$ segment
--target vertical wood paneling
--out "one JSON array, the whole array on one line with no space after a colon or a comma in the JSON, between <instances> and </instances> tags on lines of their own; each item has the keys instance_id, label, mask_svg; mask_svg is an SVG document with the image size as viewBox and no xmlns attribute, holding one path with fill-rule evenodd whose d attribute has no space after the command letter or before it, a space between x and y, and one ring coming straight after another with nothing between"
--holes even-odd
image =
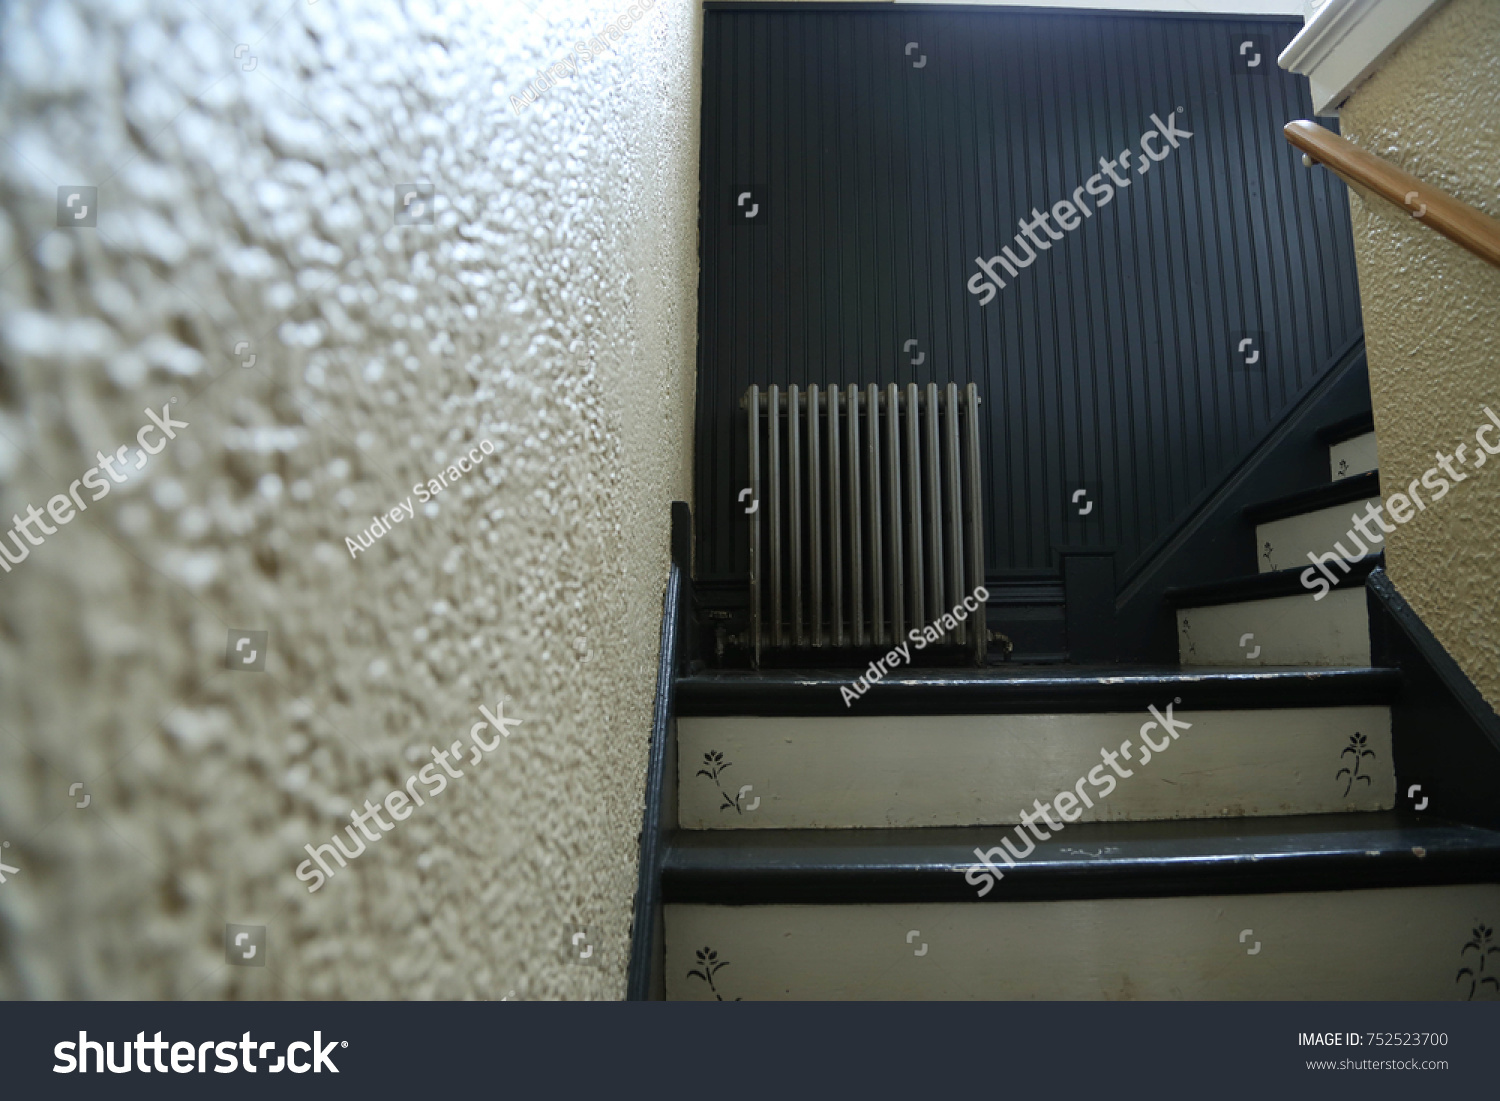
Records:
<instances>
[{"instance_id":1,"label":"vertical wood paneling","mask_svg":"<svg viewBox=\"0 0 1500 1101\"><path fill-rule=\"evenodd\" d=\"M748 385L976 383L982 396L987 574L994 579L1055 573L1055 545L1083 541L1117 549L1116 576L1122 585L1322 372L1361 326L1345 191L1330 174L1306 172L1279 132L1285 121L1313 114L1305 82L1274 67L1274 57L1301 25L1294 21L1132 14L855 7L752 10L724 4L705 13L697 487L699 577L712 583L748 576L747 524L740 503L748 446L737 402ZM1130 186L1044 252L984 308L966 289L977 256L993 256L1017 233L1016 221L1065 197L1125 147L1139 157L1139 135L1180 106L1177 123L1195 135L1142 176L1131 163ZM1263 76L1235 72L1233 43L1251 34L1270 38ZM1233 332L1265 333L1257 370L1236 365ZM764 225L735 224L734 189L756 187ZM1096 507L1088 525L1079 524L1070 494L1086 486Z\"/></svg>"}]
</instances>

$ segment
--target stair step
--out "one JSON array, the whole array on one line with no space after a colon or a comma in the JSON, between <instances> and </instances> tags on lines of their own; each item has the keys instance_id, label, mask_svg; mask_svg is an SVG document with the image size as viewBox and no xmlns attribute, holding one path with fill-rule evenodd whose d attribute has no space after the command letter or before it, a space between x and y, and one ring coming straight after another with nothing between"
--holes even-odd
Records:
<instances>
[{"instance_id":1,"label":"stair step","mask_svg":"<svg viewBox=\"0 0 1500 1101\"><path fill-rule=\"evenodd\" d=\"M1378 470L1352 476L1247 507L1244 511L1245 518L1253 524L1260 524L1379 496L1380 488Z\"/></svg>"},{"instance_id":2,"label":"stair step","mask_svg":"<svg viewBox=\"0 0 1500 1101\"><path fill-rule=\"evenodd\" d=\"M920 904L664 907L666 996L670 1000L1095 1000L1238 1000L1387 1001L1495 1000L1495 989L1475 983L1473 944L1500 910L1500 885L1472 885L1255 895L1056 901L1012 905Z\"/></svg>"},{"instance_id":3,"label":"stair step","mask_svg":"<svg viewBox=\"0 0 1500 1101\"><path fill-rule=\"evenodd\" d=\"M682 829L743 831L992 825L1013 823L1040 798L1069 793L1065 809L1073 822L1200 818L1370 811L1391 808L1395 800L1388 706L1366 705L1280 709L1266 690L1255 709L1199 710L1159 689L1151 700L1178 728L1175 741L1147 709L1118 712L916 716L853 713L835 717L687 716L678 719L678 819ZM1345 771L1358 738L1361 774L1356 780ZM1118 754L1113 772L1102 753Z\"/></svg>"},{"instance_id":4,"label":"stair step","mask_svg":"<svg viewBox=\"0 0 1500 1101\"><path fill-rule=\"evenodd\" d=\"M1384 558L1375 554L1351 565L1347 575L1330 566L1338 583L1328 593L1316 593L1303 586L1299 570L1276 571L1203 586L1167 591L1165 602L1176 610L1180 661L1185 667L1218 666L1364 666L1370 663L1369 615L1362 587L1364 579Z\"/></svg>"},{"instance_id":5,"label":"stair step","mask_svg":"<svg viewBox=\"0 0 1500 1101\"><path fill-rule=\"evenodd\" d=\"M1256 530L1257 563L1262 574L1287 569L1304 570L1312 561L1309 555L1321 555L1331 550L1337 553L1339 547L1345 548L1345 557L1371 549L1367 541L1350 539L1354 514L1364 515L1365 506L1381 504L1379 496L1356 498L1349 502L1258 524Z\"/></svg>"},{"instance_id":6,"label":"stair step","mask_svg":"<svg viewBox=\"0 0 1500 1101\"><path fill-rule=\"evenodd\" d=\"M851 708L839 692L865 670L701 673L680 678L675 691L677 716L992 715L1045 712L1078 714L1094 712L1135 711L1181 696L1185 708L1212 710L1263 707L1271 700L1279 707L1309 707L1392 702L1400 692L1400 671L1366 667L1186 671L1173 667L1006 666L986 669L924 670L904 669L878 680Z\"/></svg>"},{"instance_id":7,"label":"stair step","mask_svg":"<svg viewBox=\"0 0 1500 1101\"><path fill-rule=\"evenodd\" d=\"M1245 894L1318 890L1334 884L1345 890L1493 882L1500 878L1500 832L1395 810L1362 813L1189 821L1074 824L1036 844L1036 851L1010 868L981 901L1003 903L1049 900ZM664 902L743 906L894 903L972 903L980 900L977 849L986 853L1008 835L1016 845L1015 830L992 827L951 827L926 829L792 830L751 832L681 831L673 834L663 871Z\"/></svg>"},{"instance_id":8,"label":"stair step","mask_svg":"<svg viewBox=\"0 0 1500 1101\"><path fill-rule=\"evenodd\" d=\"M1335 480L1345 479L1378 469L1378 453L1376 437L1372 431L1331 446L1329 450L1331 478Z\"/></svg>"},{"instance_id":9,"label":"stair step","mask_svg":"<svg viewBox=\"0 0 1500 1101\"><path fill-rule=\"evenodd\" d=\"M723 834L678 835L664 870L665 979L668 999L1242 999L1427 1000L1495 997L1460 969L1472 964L1476 925L1500 922L1500 832L1391 813L1197 823L1101 824L1071 827L1043 842L980 899L964 873L999 837L994 829L776 832L726 838Z\"/></svg>"},{"instance_id":10,"label":"stair step","mask_svg":"<svg viewBox=\"0 0 1500 1101\"><path fill-rule=\"evenodd\" d=\"M1372 412L1363 412L1319 430L1318 439L1329 447L1330 479L1336 481L1356 476L1378 469L1377 447Z\"/></svg>"},{"instance_id":11,"label":"stair step","mask_svg":"<svg viewBox=\"0 0 1500 1101\"><path fill-rule=\"evenodd\" d=\"M1166 589L1163 600L1170 608L1196 608L1269 599L1285 596L1306 594L1310 591L1301 581L1302 570L1288 569L1271 573L1239 576L1225 581L1187 587L1174 587ZM1365 577L1374 569L1384 564L1383 553L1368 556L1360 562L1352 563L1348 575L1335 570L1337 577L1333 589L1362 587Z\"/></svg>"},{"instance_id":12,"label":"stair step","mask_svg":"<svg viewBox=\"0 0 1500 1101\"><path fill-rule=\"evenodd\" d=\"M1373 433L1374 429L1373 411L1364 411L1326 426L1318 431L1317 438L1322 443L1332 446L1363 435Z\"/></svg>"}]
</instances>

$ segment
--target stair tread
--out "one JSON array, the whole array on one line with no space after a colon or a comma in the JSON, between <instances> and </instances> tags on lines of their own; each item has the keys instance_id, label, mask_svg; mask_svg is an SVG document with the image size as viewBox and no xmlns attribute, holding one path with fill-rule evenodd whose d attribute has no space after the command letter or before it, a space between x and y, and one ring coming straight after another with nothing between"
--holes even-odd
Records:
<instances>
[{"instance_id":1,"label":"stair tread","mask_svg":"<svg viewBox=\"0 0 1500 1101\"><path fill-rule=\"evenodd\" d=\"M1395 811L1298 816L1072 824L1043 842L988 892L985 901L1105 897L1147 897L1352 889L1500 880L1500 831ZM663 870L665 901L731 904L921 902L975 901L978 889L960 873L976 864L974 849L988 850L1007 835L1016 841L1013 826L847 830L676 831Z\"/></svg>"},{"instance_id":2,"label":"stair tread","mask_svg":"<svg viewBox=\"0 0 1500 1101\"><path fill-rule=\"evenodd\" d=\"M1170 697L1182 697L1184 709L1218 710L1389 702L1399 694L1401 679L1399 670L1367 667L1234 667L1185 670L1175 667L1010 666L984 669L928 670L906 668L880 679L851 707L846 707L840 691L865 670L844 670L701 673L680 678L676 687L676 709L679 716L837 716L995 714L1033 712L1076 713L1139 710Z\"/></svg>"},{"instance_id":3,"label":"stair tread","mask_svg":"<svg viewBox=\"0 0 1500 1101\"><path fill-rule=\"evenodd\" d=\"M1374 431L1373 411L1365 411L1326 426L1318 431L1317 438L1324 444L1332 446Z\"/></svg>"},{"instance_id":4,"label":"stair tread","mask_svg":"<svg viewBox=\"0 0 1500 1101\"><path fill-rule=\"evenodd\" d=\"M1176 608L1199 607L1258 600L1291 595L1311 595L1311 591L1301 583L1301 576L1311 562L1296 568L1242 576L1223 581L1184 587L1171 587L1165 590L1163 598L1167 606ZM1333 589L1360 587L1370 572L1383 565L1384 560L1382 551L1350 564L1350 573L1337 573Z\"/></svg>"},{"instance_id":5,"label":"stair tread","mask_svg":"<svg viewBox=\"0 0 1500 1101\"><path fill-rule=\"evenodd\" d=\"M1242 513L1251 524L1260 524L1380 495L1379 471L1370 471L1330 482L1246 507Z\"/></svg>"}]
</instances>

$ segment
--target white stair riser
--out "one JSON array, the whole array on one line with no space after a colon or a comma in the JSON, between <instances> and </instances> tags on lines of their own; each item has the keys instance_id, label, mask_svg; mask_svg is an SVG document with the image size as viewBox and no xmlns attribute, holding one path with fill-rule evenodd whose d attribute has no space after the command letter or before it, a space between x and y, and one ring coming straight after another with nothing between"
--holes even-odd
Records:
<instances>
[{"instance_id":1,"label":"white stair riser","mask_svg":"<svg viewBox=\"0 0 1500 1101\"><path fill-rule=\"evenodd\" d=\"M1337 480L1378 469L1376 437L1373 431L1330 446L1329 450L1331 480Z\"/></svg>"},{"instance_id":2,"label":"white stair riser","mask_svg":"<svg viewBox=\"0 0 1500 1101\"><path fill-rule=\"evenodd\" d=\"M1369 620L1364 589L1360 586L1330 591L1319 600L1313 593L1178 610L1179 659L1183 666L1313 666L1332 667L1369 666L1370 662Z\"/></svg>"},{"instance_id":3,"label":"white stair riser","mask_svg":"<svg viewBox=\"0 0 1500 1101\"><path fill-rule=\"evenodd\" d=\"M1260 524L1256 528L1257 561L1261 573L1290 569L1303 569L1310 565L1309 553L1321 555L1335 550L1335 543L1340 543L1349 554L1357 554L1362 544L1371 553L1383 549L1381 544L1371 545L1369 541L1354 542L1348 536L1354 515L1364 516L1366 504L1382 505L1381 498L1375 497L1364 501L1350 502Z\"/></svg>"},{"instance_id":4,"label":"white stair riser","mask_svg":"<svg viewBox=\"0 0 1500 1101\"><path fill-rule=\"evenodd\" d=\"M1485 884L1350 891L1075 901L737 907L675 904L665 906L667 998L675 1000L715 1000L715 989L688 972L702 969L696 954L704 948L717 953L713 982L722 1000L870 999L1119 1000L1194 999L1462 1000L1470 994L1470 980L1457 972L1474 964L1474 951L1463 952L1477 924L1500 923L1500 886ZM1494 1000L1489 986L1474 990L1475 1000Z\"/></svg>"},{"instance_id":5,"label":"white stair riser","mask_svg":"<svg viewBox=\"0 0 1500 1101\"><path fill-rule=\"evenodd\" d=\"M1192 724L1171 741L1146 711L1126 713L916 717L682 718L679 722L679 824L686 829L869 828L1018 823L1019 814L1068 790L1077 804L1062 808L1082 822L1302 814L1392 808L1395 794L1388 709L1384 705L1266 710L1174 711L1174 720ZM1118 754L1128 739L1130 755L1115 762L1129 777L1116 776L1100 755L1103 748ZM1357 776L1343 775L1356 734L1364 738ZM717 780L707 775L706 753L723 755ZM1143 743L1141 727L1149 722L1145 735L1162 749L1158 754Z\"/></svg>"}]
</instances>

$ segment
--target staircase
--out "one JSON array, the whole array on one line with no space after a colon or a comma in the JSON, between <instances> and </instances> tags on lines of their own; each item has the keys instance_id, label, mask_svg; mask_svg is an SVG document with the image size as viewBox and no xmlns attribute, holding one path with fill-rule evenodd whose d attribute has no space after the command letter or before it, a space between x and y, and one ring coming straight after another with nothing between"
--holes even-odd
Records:
<instances>
[{"instance_id":1,"label":"staircase","mask_svg":"<svg viewBox=\"0 0 1500 1101\"><path fill-rule=\"evenodd\" d=\"M1370 635L1363 580L1383 559L1376 546L1365 543L1366 554L1345 573L1331 565L1327 592L1314 592L1302 579L1312 567L1308 555L1330 554L1338 543L1353 555L1360 551L1347 534L1353 514L1364 515L1366 506L1381 503L1373 430L1368 415L1326 429L1321 438L1330 446L1330 482L1246 509L1246 518L1254 525L1259 574L1218 584L1168 591L1167 600L1176 608L1180 662L1184 666L1370 666Z\"/></svg>"},{"instance_id":2,"label":"staircase","mask_svg":"<svg viewBox=\"0 0 1500 1101\"><path fill-rule=\"evenodd\" d=\"M961 671L903 670L845 707L839 690L860 672L698 673L676 681L676 814L660 863L665 995L672 999L1451 999L1500 997L1487 939L1500 920L1500 831L1434 817L1398 787L1390 716L1407 674L1371 665L1371 632L1363 585L1379 557L1367 554L1320 599L1301 581L1309 559L1346 540L1351 514L1380 499L1369 417L1328 427L1329 483L1255 506L1246 516L1255 526L1259 574L1167 593L1179 636L1179 668L1040 666Z\"/></svg>"}]
</instances>

